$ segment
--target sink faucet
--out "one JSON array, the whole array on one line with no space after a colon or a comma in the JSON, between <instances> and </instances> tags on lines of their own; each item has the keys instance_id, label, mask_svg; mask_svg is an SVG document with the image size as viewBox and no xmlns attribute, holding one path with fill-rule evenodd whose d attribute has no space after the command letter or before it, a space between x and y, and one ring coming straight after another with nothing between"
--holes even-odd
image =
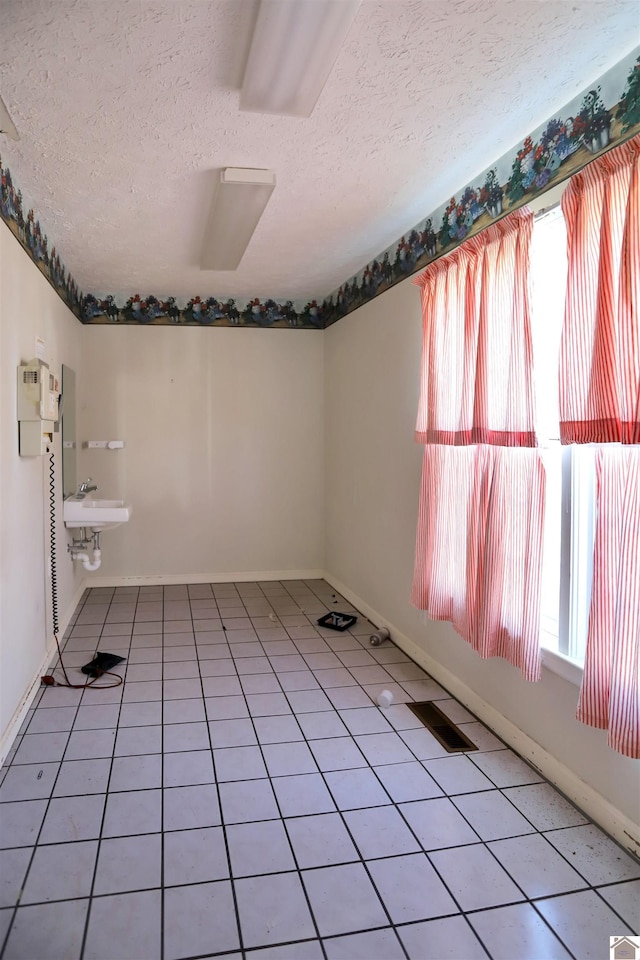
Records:
<instances>
[{"instance_id":1,"label":"sink faucet","mask_svg":"<svg viewBox=\"0 0 640 960\"><path fill-rule=\"evenodd\" d=\"M89 477L79 485L78 492L80 494L84 494L98 489L97 485L91 485L92 478Z\"/></svg>"}]
</instances>

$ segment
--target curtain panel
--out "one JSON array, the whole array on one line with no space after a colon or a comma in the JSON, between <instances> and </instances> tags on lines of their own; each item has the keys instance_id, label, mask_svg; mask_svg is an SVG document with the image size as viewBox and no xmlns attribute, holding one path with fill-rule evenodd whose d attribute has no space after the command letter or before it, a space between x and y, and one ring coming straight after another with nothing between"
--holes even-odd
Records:
<instances>
[{"instance_id":1,"label":"curtain panel","mask_svg":"<svg viewBox=\"0 0 640 960\"><path fill-rule=\"evenodd\" d=\"M562 208L567 227L568 277L560 363L560 434L562 443L618 442L629 444L640 444L640 136L636 136L593 162L571 179L563 195Z\"/></svg>"},{"instance_id":2,"label":"curtain panel","mask_svg":"<svg viewBox=\"0 0 640 960\"><path fill-rule=\"evenodd\" d=\"M431 265L415 282L421 287L423 331L420 402L415 436L425 447L417 533L412 603L436 619L450 620L456 630L484 658L503 657L520 669L529 681L540 677L539 610L545 478L540 456L535 448L532 338L530 315L529 268L533 215L527 208L514 212Z\"/></svg>"},{"instance_id":3,"label":"curtain panel","mask_svg":"<svg viewBox=\"0 0 640 960\"><path fill-rule=\"evenodd\" d=\"M586 655L577 718L588 725L609 730L608 741L612 748L631 757L640 758L640 449L616 446L599 448L596 455L597 511L593 582Z\"/></svg>"},{"instance_id":4,"label":"curtain panel","mask_svg":"<svg viewBox=\"0 0 640 960\"><path fill-rule=\"evenodd\" d=\"M533 214L528 208L522 208L489 227L448 255L434 262L414 281L421 289L423 324L423 341L419 408L416 429L416 442L456 445L486 443L507 446L535 446L529 277L529 267Z\"/></svg>"}]
</instances>

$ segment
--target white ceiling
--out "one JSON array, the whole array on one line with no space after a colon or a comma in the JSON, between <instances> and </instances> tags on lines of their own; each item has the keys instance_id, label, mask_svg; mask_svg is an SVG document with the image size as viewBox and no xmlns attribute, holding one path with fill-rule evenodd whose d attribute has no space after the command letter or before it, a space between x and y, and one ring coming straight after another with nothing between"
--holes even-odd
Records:
<instances>
[{"instance_id":1,"label":"white ceiling","mask_svg":"<svg viewBox=\"0 0 640 960\"><path fill-rule=\"evenodd\" d=\"M323 298L629 52L638 41L638 0L364 0L311 119L239 113L239 88L256 8L256 0L1 0L0 92L22 138L16 143L0 137L3 160L81 289L98 294L176 296L183 301L195 295L305 299ZM213 170L226 166L267 167L276 170L277 187L237 272L200 271L198 261L212 190Z\"/></svg>"}]
</instances>

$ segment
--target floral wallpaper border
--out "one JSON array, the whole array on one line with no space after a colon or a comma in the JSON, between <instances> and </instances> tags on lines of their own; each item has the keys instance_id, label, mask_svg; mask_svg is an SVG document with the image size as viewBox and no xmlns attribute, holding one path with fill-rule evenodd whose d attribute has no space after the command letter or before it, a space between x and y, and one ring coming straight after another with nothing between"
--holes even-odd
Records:
<instances>
[{"instance_id":1,"label":"floral wallpaper border","mask_svg":"<svg viewBox=\"0 0 640 960\"><path fill-rule=\"evenodd\" d=\"M91 293L83 294L44 231L32 207L24 214L25 205L20 189L15 186L10 169L0 162L0 216L72 312L85 324L110 323L323 329L459 245L463 240L571 176L596 157L640 132L640 47L602 76L596 85L569 103L559 114L540 127L461 192L416 225L319 304L315 299L304 304L256 297L245 300L193 297L181 307L174 296L163 298L135 294L120 306L113 294L102 298Z\"/></svg>"}]
</instances>

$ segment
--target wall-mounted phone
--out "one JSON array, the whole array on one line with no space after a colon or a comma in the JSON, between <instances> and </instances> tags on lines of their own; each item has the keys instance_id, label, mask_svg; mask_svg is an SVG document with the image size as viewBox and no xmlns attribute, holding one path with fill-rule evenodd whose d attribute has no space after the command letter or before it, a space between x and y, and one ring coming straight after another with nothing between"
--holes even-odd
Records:
<instances>
[{"instance_id":1,"label":"wall-mounted phone","mask_svg":"<svg viewBox=\"0 0 640 960\"><path fill-rule=\"evenodd\" d=\"M19 452L21 456L36 456L51 452L53 448L53 432L59 416L59 401L60 391L58 378L51 373L48 364L37 358L17 367L17 418L19 422Z\"/></svg>"}]
</instances>

